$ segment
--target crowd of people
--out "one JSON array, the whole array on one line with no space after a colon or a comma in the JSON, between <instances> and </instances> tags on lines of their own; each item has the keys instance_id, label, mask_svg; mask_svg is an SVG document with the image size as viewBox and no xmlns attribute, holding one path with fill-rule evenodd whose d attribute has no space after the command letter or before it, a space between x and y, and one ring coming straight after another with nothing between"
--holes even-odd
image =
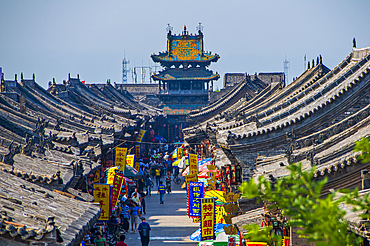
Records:
<instances>
[{"instance_id":1,"label":"crowd of people","mask_svg":"<svg viewBox=\"0 0 370 246\"><path fill-rule=\"evenodd\" d=\"M128 244L124 243L126 237L125 234L132 233L139 233L143 245L148 245L150 236L150 226L143 217L146 213L146 197L151 195L154 187L156 188L159 198L159 203L164 205L164 193L172 193L171 186L172 180L171 175L179 175L178 167L172 165L174 161L172 157L169 153L170 150L168 145L153 145L146 158L141 159L141 163L139 173L141 174L135 181L134 186L129 187L127 194L120 196L117 206L113 209L110 221L103 226L96 225L86 236L84 241L85 245L108 246L108 241L112 238L106 238L114 234L117 246L124 246ZM163 183L165 180L165 186Z\"/></svg>"}]
</instances>

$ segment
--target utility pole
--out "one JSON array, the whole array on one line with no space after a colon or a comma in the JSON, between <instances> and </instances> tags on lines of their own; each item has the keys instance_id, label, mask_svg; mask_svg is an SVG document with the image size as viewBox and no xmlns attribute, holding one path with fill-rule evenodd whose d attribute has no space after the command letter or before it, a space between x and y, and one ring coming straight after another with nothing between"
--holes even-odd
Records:
<instances>
[{"instance_id":1,"label":"utility pole","mask_svg":"<svg viewBox=\"0 0 370 246\"><path fill-rule=\"evenodd\" d=\"M283 60L284 68L285 82L285 86L289 85L288 84L289 79L288 78L288 72L290 65L290 60L287 60L286 56L284 62Z\"/></svg>"}]
</instances>

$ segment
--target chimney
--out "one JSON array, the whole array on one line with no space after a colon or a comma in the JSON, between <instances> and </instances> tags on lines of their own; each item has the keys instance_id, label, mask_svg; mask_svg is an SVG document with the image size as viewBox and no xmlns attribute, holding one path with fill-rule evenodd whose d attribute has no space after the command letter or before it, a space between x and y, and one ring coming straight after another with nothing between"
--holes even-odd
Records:
<instances>
[{"instance_id":1,"label":"chimney","mask_svg":"<svg viewBox=\"0 0 370 246\"><path fill-rule=\"evenodd\" d=\"M370 174L366 168L365 170L361 170L362 186L362 190L369 189L370 187Z\"/></svg>"},{"instance_id":2,"label":"chimney","mask_svg":"<svg viewBox=\"0 0 370 246\"><path fill-rule=\"evenodd\" d=\"M17 83L17 74L15 74L15 80Z\"/></svg>"},{"instance_id":3,"label":"chimney","mask_svg":"<svg viewBox=\"0 0 370 246\"><path fill-rule=\"evenodd\" d=\"M33 72L33 81L35 81L35 74Z\"/></svg>"},{"instance_id":4,"label":"chimney","mask_svg":"<svg viewBox=\"0 0 370 246\"><path fill-rule=\"evenodd\" d=\"M77 78L79 79L79 74L77 74Z\"/></svg>"},{"instance_id":5,"label":"chimney","mask_svg":"<svg viewBox=\"0 0 370 246\"><path fill-rule=\"evenodd\" d=\"M21 80L22 82L24 77L23 76L23 72L21 72Z\"/></svg>"}]
</instances>

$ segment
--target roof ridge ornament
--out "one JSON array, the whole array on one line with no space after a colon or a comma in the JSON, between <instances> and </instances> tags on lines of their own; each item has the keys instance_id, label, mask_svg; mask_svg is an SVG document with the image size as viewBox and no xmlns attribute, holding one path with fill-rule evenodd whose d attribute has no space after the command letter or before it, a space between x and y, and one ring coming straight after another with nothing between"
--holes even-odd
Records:
<instances>
[{"instance_id":1,"label":"roof ridge ornament","mask_svg":"<svg viewBox=\"0 0 370 246\"><path fill-rule=\"evenodd\" d=\"M203 28L205 27L202 26L202 22L199 22L197 27L196 28L196 29L198 32L199 33L203 32Z\"/></svg>"}]
</instances>

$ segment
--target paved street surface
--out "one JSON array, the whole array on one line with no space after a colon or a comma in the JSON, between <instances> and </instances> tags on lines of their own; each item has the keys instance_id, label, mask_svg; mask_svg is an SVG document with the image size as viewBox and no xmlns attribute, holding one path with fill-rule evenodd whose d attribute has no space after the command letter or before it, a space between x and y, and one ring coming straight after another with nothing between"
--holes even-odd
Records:
<instances>
[{"instance_id":1,"label":"paved street surface","mask_svg":"<svg viewBox=\"0 0 370 246\"><path fill-rule=\"evenodd\" d=\"M196 245L199 243L189 240L190 235L199 228L199 223L193 223L191 219L186 214L186 208L187 202L186 191L180 188L180 185L172 184L173 193L164 195L164 204L159 204L159 195L157 195L157 186L154 187L151 196L146 197L146 214L143 215L151 227L150 246L163 245ZM130 230L130 233L126 235L125 243L130 246L136 245L140 246L141 244L139 233L132 233Z\"/></svg>"}]
</instances>

